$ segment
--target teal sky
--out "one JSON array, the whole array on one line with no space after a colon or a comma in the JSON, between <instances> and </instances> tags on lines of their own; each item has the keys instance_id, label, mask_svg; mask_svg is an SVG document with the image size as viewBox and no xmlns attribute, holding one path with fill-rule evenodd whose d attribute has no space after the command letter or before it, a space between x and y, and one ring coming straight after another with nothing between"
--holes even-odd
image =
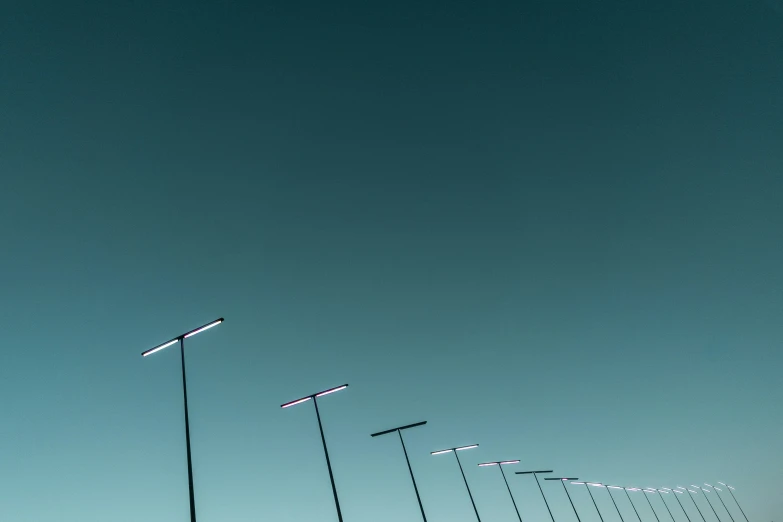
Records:
<instances>
[{"instance_id":1,"label":"teal sky","mask_svg":"<svg viewBox=\"0 0 783 522\"><path fill-rule=\"evenodd\" d=\"M337 521L312 404L281 410L281 403L347 381L352 387L319 402L346 522L418 520L419 513L398 441L369 433L425 419L430 423L405 435L429 521L475 521L453 456L428 456L441 447L480 443L461 455L484 522L515 522L513 510L497 470L475 467L482 460L521 459L520 469L544 468L584 479L639 486L732 482L751 522L781 522L783 279L783 10L778 2L758 0L447 2L185 1L136 2L3 0L0 4L0 351L0 520L18 522L186 522L188 515L179 358L173 349L142 360L140 352L221 315L227 322L187 343L188 378L197 508L200 522ZM548 515L531 477L508 476L525 522L544 522ZM576 522L560 485L544 484L558 522ZM583 488L572 491L583 522L599 522ZM604 491L596 491L606 522L619 522ZM655 522L644 499L636 498L644 522ZM635 516L618 495L627 522Z\"/></svg>"}]
</instances>

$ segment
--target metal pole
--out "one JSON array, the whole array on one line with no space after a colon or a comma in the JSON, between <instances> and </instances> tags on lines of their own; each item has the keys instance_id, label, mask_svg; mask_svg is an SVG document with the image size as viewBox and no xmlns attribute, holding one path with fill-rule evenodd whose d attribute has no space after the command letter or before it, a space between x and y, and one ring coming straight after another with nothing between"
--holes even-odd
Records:
<instances>
[{"instance_id":1,"label":"metal pole","mask_svg":"<svg viewBox=\"0 0 783 522\"><path fill-rule=\"evenodd\" d=\"M625 522L623 517L611 493L611 489L613 489L607 486L607 490L610 497L614 505L621 520L621 522Z\"/></svg>"},{"instance_id":2,"label":"metal pole","mask_svg":"<svg viewBox=\"0 0 783 522\"><path fill-rule=\"evenodd\" d=\"M652 505L652 504L648 497L646 496L647 492L643 489L641 490L644 494L645 492L645 498L648 502L648 503L656 518L657 522L660 522L660 520Z\"/></svg>"},{"instance_id":3,"label":"metal pole","mask_svg":"<svg viewBox=\"0 0 783 522\"><path fill-rule=\"evenodd\" d=\"M682 504L674 490L670 490L673 492L674 496L684 513L688 522L692 522L687 512L684 508L683 504Z\"/></svg>"},{"instance_id":4,"label":"metal pole","mask_svg":"<svg viewBox=\"0 0 783 522\"><path fill-rule=\"evenodd\" d=\"M578 522L581 522L581 520L572 501L569 493L567 488L565 484L566 481L562 480L560 481L566 493L573 510L577 518Z\"/></svg>"},{"instance_id":5,"label":"metal pole","mask_svg":"<svg viewBox=\"0 0 783 522\"><path fill-rule=\"evenodd\" d=\"M728 514L732 522L736 522L735 521L733 517L729 511L725 503L722 499L717 489L713 487L713 489L718 497L721 503Z\"/></svg>"},{"instance_id":6,"label":"metal pole","mask_svg":"<svg viewBox=\"0 0 783 522\"><path fill-rule=\"evenodd\" d=\"M337 512L339 522L343 522L343 518L341 512L335 483L331 466L326 443L319 412L317 404L317 399L314 395L313 400L315 407L325 455L330 478L332 488Z\"/></svg>"},{"instance_id":7,"label":"metal pole","mask_svg":"<svg viewBox=\"0 0 783 522\"><path fill-rule=\"evenodd\" d=\"M551 518L552 522L555 522L552 513L540 484L536 473L532 473L535 479L539 489L545 502L547 508Z\"/></svg>"},{"instance_id":8,"label":"metal pole","mask_svg":"<svg viewBox=\"0 0 783 522\"><path fill-rule=\"evenodd\" d=\"M423 506L417 487L408 456L400 430L397 430L402 446L413 484L424 522L427 521Z\"/></svg>"},{"instance_id":9,"label":"metal pole","mask_svg":"<svg viewBox=\"0 0 783 522\"><path fill-rule=\"evenodd\" d=\"M692 494L688 488L685 488L697 509L700 515L703 520L703 522L707 522L703 514L695 501L695 499Z\"/></svg>"},{"instance_id":10,"label":"metal pole","mask_svg":"<svg viewBox=\"0 0 783 522\"><path fill-rule=\"evenodd\" d=\"M702 488L699 488L704 492L704 496L707 500L708 503L716 517L718 521L718 522L722 522L710 500L707 494L708 492Z\"/></svg>"},{"instance_id":11,"label":"metal pole","mask_svg":"<svg viewBox=\"0 0 783 522\"><path fill-rule=\"evenodd\" d=\"M519 522L522 522L522 519L516 504L508 483L504 473L502 464L498 464L498 466L500 470L507 488L513 504L517 515L519 520Z\"/></svg>"},{"instance_id":12,"label":"metal pole","mask_svg":"<svg viewBox=\"0 0 783 522\"><path fill-rule=\"evenodd\" d=\"M639 520L639 522L642 522L641 518L633 502L632 501L630 496L626 488L623 488L624 492L625 491L629 501L631 504Z\"/></svg>"},{"instance_id":13,"label":"metal pole","mask_svg":"<svg viewBox=\"0 0 783 522\"><path fill-rule=\"evenodd\" d=\"M661 498L662 502L666 508L668 513L670 514L670 518L671 517L673 522L677 522L676 521L673 516L673 515L668 507L667 503L666 503L664 498L660 492L661 491L657 491L659 497Z\"/></svg>"},{"instance_id":14,"label":"metal pole","mask_svg":"<svg viewBox=\"0 0 783 522\"><path fill-rule=\"evenodd\" d=\"M184 348L184 336L180 340L182 375L184 406L185 429L186 441L187 463L188 472L189 494L190 518L191 522L196 522L196 517L193 476L191 454L191 446L189 432L189 422L186 378Z\"/></svg>"},{"instance_id":15,"label":"metal pole","mask_svg":"<svg viewBox=\"0 0 783 522\"><path fill-rule=\"evenodd\" d=\"M465 484L472 504L477 518L478 522L480 522L480 517L478 512L474 501L468 484L460 461L458 455L456 448L453 452L455 456L459 466Z\"/></svg>"},{"instance_id":16,"label":"metal pole","mask_svg":"<svg viewBox=\"0 0 783 522\"><path fill-rule=\"evenodd\" d=\"M746 520L746 522L749 522L747 517L739 504L731 489L733 489L728 486L727 487L732 497Z\"/></svg>"},{"instance_id":17,"label":"metal pole","mask_svg":"<svg viewBox=\"0 0 783 522\"><path fill-rule=\"evenodd\" d=\"M599 515L601 522L604 522L603 518L592 494L590 490L590 486L586 483L585 482L586 489L587 489L591 499Z\"/></svg>"}]
</instances>

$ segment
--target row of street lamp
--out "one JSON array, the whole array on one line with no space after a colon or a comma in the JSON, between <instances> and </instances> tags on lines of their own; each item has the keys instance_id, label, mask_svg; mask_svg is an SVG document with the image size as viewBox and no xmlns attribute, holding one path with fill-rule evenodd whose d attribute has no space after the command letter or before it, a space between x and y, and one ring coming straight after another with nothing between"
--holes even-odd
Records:
<instances>
[{"instance_id":1,"label":"row of street lamp","mask_svg":"<svg viewBox=\"0 0 783 522\"><path fill-rule=\"evenodd\" d=\"M672 494L689 522L693 522L677 495L689 495L703 521L706 520L694 497L698 492L688 488L644 488L626 487L595 482L584 482L575 477L545 478L544 480L561 482L578 522L582 522L566 486L566 482L576 485L584 485L602 522L605 522L589 487L605 487L622 522L625 521L610 489L619 489L624 491L635 512L637 521L642 522L641 517L628 492L642 491L649 494L658 494L673 522L677 522L662 494ZM191 522L196 522L196 516L190 441L184 344L185 339L221 324L225 319L219 318L211 322L182 334L141 354L145 357L178 343L180 348L182 376L189 496L190 518ZM325 390L282 404L280 408L288 408L312 400L320 432L337 514L339 522L343 522L342 514L318 406L318 398L346 389L348 384ZM396 432L399 437L423 520L427 522L426 516L401 431L425 425L427 421L423 421L371 434L372 438ZM478 443L466 446L454 447L431 452L431 455L454 454L469 497L478 522L482 522L459 457L460 451L478 448ZM521 516L504 471L504 465L519 464L519 460L480 462L479 467L497 466L500 471L518 519L522 522ZM533 476L547 508L552 522L555 520L537 475L552 473L552 469L516 472L517 476L529 474ZM712 488L732 521L736 522L719 493L722 489L705 483L707 487ZM734 495L732 486L719 482L726 487L746 521L749 522L745 514ZM704 495L718 522L723 522L706 494ZM645 496L657 522L661 522L649 498ZM707 494L713 492L700 486L690 486Z\"/></svg>"}]
</instances>

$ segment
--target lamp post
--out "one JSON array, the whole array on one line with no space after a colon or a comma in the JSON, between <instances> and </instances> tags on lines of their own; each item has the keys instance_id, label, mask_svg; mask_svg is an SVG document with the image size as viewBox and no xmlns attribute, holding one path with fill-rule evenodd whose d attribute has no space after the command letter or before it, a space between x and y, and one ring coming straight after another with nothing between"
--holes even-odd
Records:
<instances>
[{"instance_id":1,"label":"lamp post","mask_svg":"<svg viewBox=\"0 0 783 522\"><path fill-rule=\"evenodd\" d=\"M339 522L343 522L338 496L331 466L326 443L317 402L317 398L348 388L348 383L340 386L328 389L281 405L281 408L286 408L306 402L312 399L317 418L322 441L328 470L332 489L337 513Z\"/></svg>"},{"instance_id":2,"label":"lamp post","mask_svg":"<svg viewBox=\"0 0 783 522\"><path fill-rule=\"evenodd\" d=\"M607 485L606 487L609 495L614 505L621 520L621 522L624 522L624 517L623 519L622 515L610 490L613 489L624 489L623 487L611 485Z\"/></svg>"},{"instance_id":3,"label":"lamp post","mask_svg":"<svg viewBox=\"0 0 783 522\"><path fill-rule=\"evenodd\" d=\"M699 486L692 485L692 486L700 489L705 493L704 498L707 500L708 504L719 522L722 522L715 509L711 502L707 493L712 493L712 491L706 489Z\"/></svg>"},{"instance_id":4,"label":"lamp post","mask_svg":"<svg viewBox=\"0 0 783 522\"><path fill-rule=\"evenodd\" d=\"M635 505L631 499L631 498L628 492L629 490L633 491L637 491L638 489L639 488L629 488L623 487L622 489L624 490L628 498L629 502L630 502L639 521L640 522L642 522L639 514L637 508L636 510Z\"/></svg>"},{"instance_id":5,"label":"lamp post","mask_svg":"<svg viewBox=\"0 0 783 522\"><path fill-rule=\"evenodd\" d=\"M600 483L576 482L571 482L571 484L579 485L581 484L585 485L586 488L595 507L601 521L604 522L602 515L592 494L590 490L590 486L599 487L604 487L604 485Z\"/></svg>"},{"instance_id":6,"label":"lamp post","mask_svg":"<svg viewBox=\"0 0 783 522\"><path fill-rule=\"evenodd\" d=\"M560 481L567 496L574 512L577 518L577 522L582 522L578 514L566 487L565 484L566 481L574 481L579 479L574 477L574 478L569 477L567 478L545 478L546 481L556 480Z\"/></svg>"},{"instance_id":7,"label":"lamp post","mask_svg":"<svg viewBox=\"0 0 783 522\"><path fill-rule=\"evenodd\" d=\"M719 499L725 510L729 516L732 522L736 522L735 521L734 519L720 495L719 492L722 491L721 489L706 483L704 484L712 488L716 493L716 495Z\"/></svg>"},{"instance_id":8,"label":"lamp post","mask_svg":"<svg viewBox=\"0 0 783 522\"><path fill-rule=\"evenodd\" d=\"M190 518L191 522L196 522L196 516L191 452L191 448L189 430L189 421L187 395L185 362L184 349L184 339L195 335L220 324L225 320L223 318L219 318L198 328L185 333L167 342L145 351L141 355L145 357L162 350L179 342L181 359L182 379L184 406L185 431L187 462L189 493L189 502Z\"/></svg>"},{"instance_id":9,"label":"lamp post","mask_svg":"<svg viewBox=\"0 0 783 522\"><path fill-rule=\"evenodd\" d=\"M733 491L735 488L727 484L721 482L717 482L722 485L723 485L728 488L730 493L732 497L735 502L746 520L746 522L749 522L747 517L742 509L733 493Z\"/></svg>"},{"instance_id":10,"label":"lamp post","mask_svg":"<svg viewBox=\"0 0 783 522\"><path fill-rule=\"evenodd\" d=\"M372 434L371 437L374 437L391 433L396 432L399 436L405 458L410 474L414 489L424 522L427 521L423 506L417 487L403 439L401 431L407 429L424 425L428 422L426 421L415 423L395 428Z\"/></svg>"},{"instance_id":11,"label":"lamp post","mask_svg":"<svg viewBox=\"0 0 783 522\"><path fill-rule=\"evenodd\" d=\"M677 494L683 495L684 493L678 490L674 489L666 488L662 488L662 490L668 491L675 494L674 498L676 499L682 510L685 515L688 522L692 522L683 505L677 496Z\"/></svg>"},{"instance_id":12,"label":"lamp post","mask_svg":"<svg viewBox=\"0 0 783 522\"><path fill-rule=\"evenodd\" d=\"M647 496L643 496L647 501L657 521L657 522L661 522L658 516L653 507L651 502ZM644 489L640 490L646 493L650 493L650 494L654 492L654 490Z\"/></svg>"},{"instance_id":13,"label":"lamp post","mask_svg":"<svg viewBox=\"0 0 783 522\"><path fill-rule=\"evenodd\" d=\"M478 444L474 444L466 446L457 447L431 452L431 455L438 455L453 452L458 463L459 468L461 472L465 485L469 495L470 500L477 518L478 522L480 522L480 517L473 498L467 481L457 452L478 447Z\"/></svg>"},{"instance_id":14,"label":"lamp post","mask_svg":"<svg viewBox=\"0 0 783 522\"><path fill-rule=\"evenodd\" d=\"M481 467L497 466L501 472L504 481L512 501L515 510L519 520L519 522L522 522L522 519L509 486L503 470L503 465L517 464L521 461L518 460L511 460L507 461L501 461L481 463L477 465Z\"/></svg>"},{"instance_id":15,"label":"lamp post","mask_svg":"<svg viewBox=\"0 0 783 522\"><path fill-rule=\"evenodd\" d=\"M701 517L703 521L703 522L707 522L704 516L695 500L694 494L697 494L697 492L692 490L688 488L684 488L680 486L677 487L686 491L687 491Z\"/></svg>"},{"instance_id":16,"label":"lamp post","mask_svg":"<svg viewBox=\"0 0 783 522\"><path fill-rule=\"evenodd\" d=\"M676 522L671 511L668 507L667 503L666 503L662 494L669 494L669 491L667 491L655 488L651 488L658 493L658 495L670 516L673 522Z\"/></svg>"},{"instance_id":17,"label":"lamp post","mask_svg":"<svg viewBox=\"0 0 783 522\"><path fill-rule=\"evenodd\" d=\"M516 474L532 474L534 477L541 493L551 518L552 522L555 522L550 508L544 494L537 476L538 473L552 473L552 470L546 470L542 471L530 471L516 472Z\"/></svg>"}]
</instances>

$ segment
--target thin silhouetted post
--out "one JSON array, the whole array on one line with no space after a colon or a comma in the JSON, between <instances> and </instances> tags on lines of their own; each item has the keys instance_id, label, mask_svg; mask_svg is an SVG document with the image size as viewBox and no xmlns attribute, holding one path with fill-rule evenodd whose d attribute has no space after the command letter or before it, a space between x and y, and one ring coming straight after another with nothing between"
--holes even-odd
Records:
<instances>
[{"instance_id":1,"label":"thin silhouetted post","mask_svg":"<svg viewBox=\"0 0 783 522\"><path fill-rule=\"evenodd\" d=\"M460 460L458 456L458 451L476 448L479 444L469 445L470 446L457 447L443 450L439 450L431 453L431 455L437 455L452 452L454 453L456 459L465 484L467 490L469 495L470 500L477 518L478 522L480 522L480 517L473 498L461 464Z\"/></svg>"},{"instance_id":2,"label":"thin silhouetted post","mask_svg":"<svg viewBox=\"0 0 783 522\"><path fill-rule=\"evenodd\" d=\"M542 471L532 471L516 472L516 474L532 474L540 491L543 498L548 511L552 522L555 522L550 508L543 491L541 487L540 482L538 479L537 474L542 473L552 473L552 470L544 470Z\"/></svg>"}]
</instances>

